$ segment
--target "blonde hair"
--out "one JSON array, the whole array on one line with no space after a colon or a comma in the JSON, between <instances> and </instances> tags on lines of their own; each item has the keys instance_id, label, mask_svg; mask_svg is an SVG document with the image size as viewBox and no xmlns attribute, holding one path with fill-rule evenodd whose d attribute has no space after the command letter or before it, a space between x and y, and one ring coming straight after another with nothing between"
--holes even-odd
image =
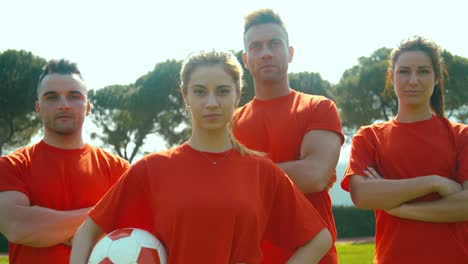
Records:
<instances>
[{"instance_id":1,"label":"blonde hair","mask_svg":"<svg viewBox=\"0 0 468 264\"><path fill-rule=\"evenodd\" d=\"M213 50L209 51L203 51L193 54L183 63L180 74L181 81L180 86L180 92L186 96L188 89L187 85L193 72L200 66L211 66L220 65L233 79L235 83L235 89L240 99L243 86L243 68L235 56L229 52L221 52ZM266 154L248 148L239 142L232 132L232 118L227 126L229 137L234 149L235 149L242 155L246 154L263 156ZM239 102L239 100L237 100L236 107Z\"/></svg>"}]
</instances>

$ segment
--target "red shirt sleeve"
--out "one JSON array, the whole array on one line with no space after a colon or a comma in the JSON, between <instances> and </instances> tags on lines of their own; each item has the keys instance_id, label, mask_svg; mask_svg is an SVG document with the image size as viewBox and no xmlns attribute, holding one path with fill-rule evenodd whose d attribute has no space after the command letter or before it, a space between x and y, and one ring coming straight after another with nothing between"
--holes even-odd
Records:
<instances>
[{"instance_id":1,"label":"red shirt sleeve","mask_svg":"<svg viewBox=\"0 0 468 264\"><path fill-rule=\"evenodd\" d=\"M342 180L341 185L342 189L349 191L349 177L353 175L360 175L365 176L364 172L363 170L370 166L376 169L375 158L375 149L372 138L370 134L371 128L362 128L357 131L352 140L351 150L350 154L350 158Z\"/></svg>"},{"instance_id":2,"label":"red shirt sleeve","mask_svg":"<svg viewBox=\"0 0 468 264\"><path fill-rule=\"evenodd\" d=\"M18 191L23 193L29 197L30 193L28 188L26 184L22 179L24 176L23 171L26 166L27 160L18 152L14 153L0 158L0 191Z\"/></svg>"},{"instance_id":3,"label":"red shirt sleeve","mask_svg":"<svg viewBox=\"0 0 468 264\"><path fill-rule=\"evenodd\" d=\"M342 131L342 127L341 122L337 108L335 104L332 100L322 97L316 97L310 102L310 106L313 110L309 111L310 115L307 120L309 120L308 125L306 129L307 131L316 130L327 130L332 131L336 133L340 136L342 145L345 139Z\"/></svg>"},{"instance_id":4,"label":"red shirt sleeve","mask_svg":"<svg viewBox=\"0 0 468 264\"><path fill-rule=\"evenodd\" d=\"M468 126L466 125L460 125L461 127L458 138L460 142L460 146L459 150L457 154L457 173L456 177L459 182L463 184L466 181L468 181Z\"/></svg>"},{"instance_id":5,"label":"red shirt sleeve","mask_svg":"<svg viewBox=\"0 0 468 264\"><path fill-rule=\"evenodd\" d=\"M145 180L147 175L146 167L144 161L140 161L133 166L128 170L121 177L98 203L89 213L89 216L107 233L120 228L129 227L139 228L150 231L152 227L152 211L148 202L151 198Z\"/></svg>"},{"instance_id":6,"label":"red shirt sleeve","mask_svg":"<svg viewBox=\"0 0 468 264\"><path fill-rule=\"evenodd\" d=\"M275 166L274 175L278 178L278 182L274 191L273 204L266 227L265 238L278 246L293 250L303 245L313 238L316 234L326 227L325 223L318 213L302 193L284 173L282 170Z\"/></svg>"}]
</instances>

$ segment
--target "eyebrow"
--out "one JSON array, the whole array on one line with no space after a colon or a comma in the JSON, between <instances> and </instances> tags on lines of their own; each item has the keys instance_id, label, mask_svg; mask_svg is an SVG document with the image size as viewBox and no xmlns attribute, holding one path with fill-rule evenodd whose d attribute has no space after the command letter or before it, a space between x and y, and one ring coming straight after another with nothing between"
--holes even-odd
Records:
<instances>
[{"instance_id":1,"label":"eyebrow","mask_svg":"<svg viewBox=\"0 0 468 264\"><path fill-rule=\"evenodd\" d=\"M432 68L432 67L428 65L424 65L422 66L418 66L418 69L425 68L433 69ZM397 68L401 69L400 68L406 69L410 69L412 67L408 66L400 66Z\"/></svg>"},{"instance_id":2,"label":"eyebrow","mask_svg":"<svg viewBox=\"0 0 468 264\"><path fill-rule=\"evenodd\" d=\"M43 97L50 95L56 95L59 93L55 91L49 91L45 93L40 96ZM84 96L84 94L82 92L73 90L74 91L70 91L69 94L78 94Z\"/></svg>"},{"instance_id":3,"label":"eyebrow","mask_svg":"<svg viewBox=\"0 0 468 264\"><path fill-rule=\"evenodd\" d=\"M225 88L229 88L234 86L227 84L222 84L217 86L216 85L216 89ZM191 86L193 88L202 88L204 89L208 88L203 85L199 84L196 84Z\"/></svg>"}]
</instances>

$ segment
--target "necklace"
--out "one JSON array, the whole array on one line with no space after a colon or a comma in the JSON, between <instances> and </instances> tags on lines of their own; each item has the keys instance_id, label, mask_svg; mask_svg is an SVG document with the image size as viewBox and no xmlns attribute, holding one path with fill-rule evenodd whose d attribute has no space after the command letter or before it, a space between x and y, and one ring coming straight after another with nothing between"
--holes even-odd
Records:
<instances>
[{"instance_id":1,"label":"necklace","mask_svg":"<svg viewBox=\"0 0 468 264\"><path fill-rule=\"evenodd\" d=\"M220 161L224 160L232 151L230 150L226 151L226 153L219 158L215 160L214 160L210 158L201 151L194 149L197 153L198 153L213 165L217 165ZM218 153L214 153L212 154L216 154Z\"/></svg>"}]
</instances>

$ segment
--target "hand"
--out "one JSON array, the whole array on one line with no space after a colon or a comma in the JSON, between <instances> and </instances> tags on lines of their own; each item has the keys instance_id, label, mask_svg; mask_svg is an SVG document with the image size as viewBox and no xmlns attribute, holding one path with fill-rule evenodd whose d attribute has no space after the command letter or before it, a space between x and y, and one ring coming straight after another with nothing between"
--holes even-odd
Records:
<instances>
[{"instance_id":1,"label":"hand","mask_svg":"<svg viewBox=\"0 0 468 264\"><path fill-rule=\"evenodd\" d=\"M71 247L72 247L72 242L73 238L74 237L70 238L62 243L63 244L66 246Z\"/></svg>"},{"instance_id":2,"label":"hand","mask_svg":"<svg viewBox=\"0 0 468 264\"><path fill-rule=\"evenodd\" d=\"M435 182L434 185L434 192L440 193L439 194L444 197L448 196L461 191L463 190L463 186L457 182L453 180L438 175L434 175Z\"/></svg>"},{"instance_id":3,"label":"hand","mask_svg":"<svg viewBox=\"0 0 468 264\"><path fill-rule=\"evenodd\" d=\"M367 169L364 169L364 172L369 180L384 179L375 169L369 166L368 165Z\"/></svg>"}]
</instances>

